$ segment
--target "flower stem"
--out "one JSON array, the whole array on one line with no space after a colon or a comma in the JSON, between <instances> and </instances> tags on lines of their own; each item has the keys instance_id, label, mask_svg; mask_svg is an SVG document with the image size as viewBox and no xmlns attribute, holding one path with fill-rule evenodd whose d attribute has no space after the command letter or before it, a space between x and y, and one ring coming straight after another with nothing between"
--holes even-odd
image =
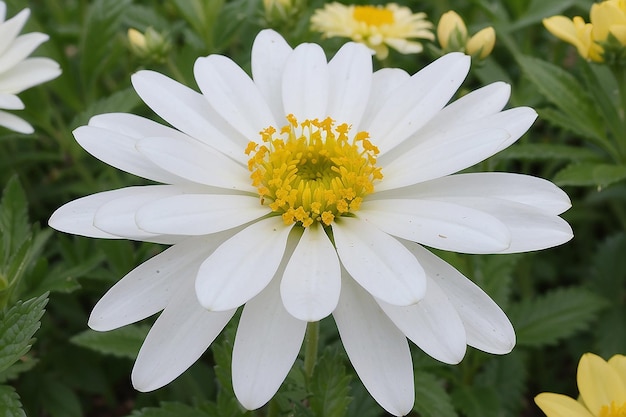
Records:
<instances>
[{"instance_id":1,"label":"flower stem","mask_svg":"<svg viewBox=\"0 0 626 417\"><path fill-rule=\"evenodd\" d=\"M319 332L319 321L314 322L309 322L307 325L305 341L305 347L304 366L305 376L308 383L312 377L316 363L317 359L318 346Z\"/></svg>"}]
</instances>

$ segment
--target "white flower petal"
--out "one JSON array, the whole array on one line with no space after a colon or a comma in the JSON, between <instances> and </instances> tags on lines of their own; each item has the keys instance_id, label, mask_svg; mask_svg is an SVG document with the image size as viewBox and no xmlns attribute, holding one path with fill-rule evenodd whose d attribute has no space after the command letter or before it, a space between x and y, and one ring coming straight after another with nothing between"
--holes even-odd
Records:
<instances>
[{"instance_id":1,"label":"white flower petal","mask_svg":"<svg viewBox=\"0 0 626 417\"><path fill-rule=\"evenodd\" d=\"M190 139L183 140L179 138L161 137L153 137L140 140L136 146L140 153L156 165L170 172L175 175L197 183L234 190L255 191L251 184L249 171L244 167L220 152L200 142Z\"/></svg>"},{"instance_id":2,"label":"white flower petal","mask_svg":"<svg viewBox=\"0 0 626 417\"><path fill-rule=\"evenodd\" d=\"M367 201L362 204L358 214L359 218L374 225L389 234L440 249L465 253L489 253L500 252L508 248L511 243L511 235L508 228L499 219L482 211L444 201L426 200L396 200L377 200Z\"/></svg>"},{"instance_id":3,"label":"white flower petal","mask_svg":"<svg viewBox=\"0 0 626 417\"><path fill-rule=\"evenodd\" d=\"M256 295L267 286L277 270L285 251L287 239L292 227L285 226L282 218L278 216L259 221L247 227L224 243L201 265L196 282L196 293L201 304L207 309L213 311L220 311L238 307L246 302Z\"/></svg>"},{"instance_id":4,"label":"white flower petal","mask_svg":"<svg viewBox=\"0 0 626 417\"><path fill-rule=\"evenodd\" d=\"M368 48L362 44L354 43L348 43L343 45L328 64L330 79L330 90L328 106L328 113L339 123L346 123L350 125L357 126L360 121L368 101L372 76L372 58Z\"/></svg>"},{"instance_id":5,"label":"white flower petal","mask_svg":"<svg viewBox=\"0 0 626 417\"><path fill-rule=\"evenodd\" d=\"M194 66L195 79L205 98L216 112L244 137L249 140L260 139L259 132L266 127L276 125L271 111L257 87L249 76L235 63L229 58L219 55L211 55L207 57L197 59Z\"/></svg>"},{"instance_id":6,"label":"white flower petal","mask_svg":"<svg viewBox=\"0 0 626 417\"><path fill-rule=\"evenodd\" d=\"M265 29L258 34L253 44L251 56L251 66L253 79L268 105L277 121L282 121L285 116L282 100L282 79L284 67L288 57L291 53L292 49L287 43L282 36L273 30L269 29Z\"/></svg>"},{"instance_id":7,"label":"white flower petal","mask_svg":"<svg viewBox=\"0 0 626 417\"><path fill-rule=\"evenodd\" d=\"M284 107L286 114L294 114L299 121L317 118L321 120L328 116L327 111L330 83L330 78L328 66L324 52L318 44L302 44L295 48L293 52L288 58L284 69L282 85L282 95Z\"/></svg>"},{"instance_id":8,"label":"white flower petal","mask_svg":"<svg viewBox=\"0 0 626 417\"><path fill-rule=\"evenodd\" d=\"M241 225L268 214L268 208L260 204L258 197L242 195L192 194L182 194L156 200L144 205L137 211L135 219L140 228L151 233L162 234L175 234L193 236L213 233Z\"/></svg>"},{"instance_id":9,"label":"white flower petal","mask_svg":"<svg viewBox=\"0 0 626 417\"><path fill-rule=\"evenodd\" d=\"M278 276L258 295L246 303L238 327L233 348L232 371L232 379L234 391L237 398L246 409L253 410L262 406L272 398L279 388L293 365L297 357L304 338L307 323L295 318L286 311L281 302L278 285L280 281Z\"/></svg>"},{"instance_id":10,"label":"white flower petal","mask_svg":"<svg viewBox=\"0 0 626 417\"><path fill-rule=\"evenodd\" d=\"M93 221L94 226L107 233L118 236L122 236L138 240L151 239L161 234L159 233L151 233L139 228L135 220L137 210L144 205L153 201L180 194L191 191L183 188L165 185L150 186L133 188L134 192L130 192L126 195L107 202L103 204L96 210ZM175 232L169 234L176 235L180 233Z\"/></svg>"},{"instance_id":11,"label":"white flower petal","mask_svg":"<svg viewBox=\"0 0 626 417\"><path fill-rule=\"evenodd\" d=\"M466 94L457 100L448 105L437 113L420 131L420 135L427 135L443 126L449 126L453 124L461 124L486 117L501 111L506 104L510 96L510 85L502 82L495 82Z\"/></svg>"},{"instance_id":12,"label":"white flower petal","mask_svg":"<svg viewBox=\"0 0 626 417\"><path fill-rule=\"evenodd\" d=\"M406 82L399 86L374 116L368 130L380 151L381 155L393 148L413 134L430 120L435 114L441 110L452 97L468 73L471 61L469 56L458 53L451 53L444 56L424 68L414 75Z\"/></svg>"},{"instance_id":13,"label":"white flower petal","mask_svg":"<svg viewBox=\"0 0 626 417\"><path fill-rule=\"evenodd\" d=\"M378 303L385 313L406 336L431 357L448 364L457 364L462 360L466 352L467 340L464 325L455 308L446 295L432 278L427 275L427 288L425 298L416 304L404 307L394 306L379 300Z\"/></svg>"},{"instance_id":14,"label":"white flower petal","mask_svg":"<svg viewBox=\"0 0 626 417\"><path fill-rule=\"evenodd\" d=\"M563 244L573 238L573 232L570 226L566 221L555 215L547 213L534 207L515 202L493 199L479 198L449 197L442 200L481 211L496 218L506 225L511 235L511 243L509 247L499 253L512 253L525 252L544 249Z\"/></svg>"},{"instance_id":15,"label":"white flower petal","mask_svg":"<svg viewBox=\"0 0 626 417\"><path fill-rule=\"evenodd\" d=\"M220 312L210 312L201 307L196 299L192 281L180 287L166 308L153 325L140 350L131 375L133 386L141 392L153 391L171 382L191 366L206 350L232 317L236 310L232 310Z\"/></svg>"},{"instance_id":16,"label":"white flower petal","mask_svg":"<svg viewBox=\"0 0 626 417\"><path fill-rule=\"evenodd\" d=\"M98 159L112 166L129 173L158 182L167 183L179 183L183 181L179 177L172 174L159 167L138 152L136 148L137 139L130 136L103 128L91 125L78 127L73 133L76 140L85 150Z\"/></svg>"},{"instance_id":17,"label":"white flower petal","mask_svg":"<svg viewBox=\"0 0 626 417\"><path fill-rule=\"evenodd\" d=\"M114 329L136 322L152 315L164 309L167 305L178 287L190 284L195 276L200 264L221 241L215 237L225 239L225 235L213 235L215 236L190 239L184 241L171 247L135 268L114 285L98 302L91 313L88 324L93 329L99 331L106 331Z\"/></svg>"},{"instance_id":18,"label":"white flower petal","mask_svg":"<svg viewBox=\"0 0 626 417\"><path fill-rule=\"evenodd\" d=\"M359 130L368 130L374 116L378 113L389 97L391 97L398 87L410 79L410 75L403 70L396 68L384 68L373 73L372 81L369 99L360 124L359 125Z\"/></svg>"},{"instance_id":19,"label":"white flower petal","mask_svg":"<svg viewBox=\"0 0 626 417\"><path fill-rule=\"evenodd\" d=\"M35 33L30 33L17 37L7 50L0 54L0 74L6 71L27 57L42 43L50 39L47 34L33 32Z\"/></svg>"},{"instance_id":20,"label":"white flower petal","mask_svg":"<svg viewBox=\"0 0 626 417\"><path fill-rule=\"evenodd\" d=\"M0 111L0 125L16 132L24 134L30 134L34 132L34 128L27 122L21 118L10 113Z\"/></svg>"},{"instance_id":21,"label":"white flower petal","mask_svg":"<svg viewBox=\"0 0 626 417\"><path fill-rule=\"evenodd\" d=\"M567 194L551 182L540 178L527 175L501 172L481 172L475 173L457 174L434 179L408 187L373 194L370 198L379 199L393 198L432 199L447 197L463 198L468 197L476 197L492 199L500 199L528 205L550 214L557 215L562 213L571 207L571 203Z\"/></svg>"},{"instance_id":22,"label":"white flower petal","mask_svg":"<svg viewBox=\"0 0 626 417\"><path fill-rule=\"evenodd\" d=\"M343 280L339 304L333 314L338 328L342 343L357 374L373 398L388 412L396 416L403 416L411 411L414 401L414 386L412 361L407 341L405 337L383 312L370 295L348 278Z\"/></svg>"},{"instance_id":23,"label":"white flower petal","mask_svg":"<svg viewBox=\"0 0 626 417\"><path fill-rule=\"evenodd\" d=\"M451 174L471 166L502 150L517 140L530 126L536 118L536 111L526 107L519 107L502 112L465 124L450 126L440 126L440 129L426 137L422 137L418 131L415 137L406 140L414 143L410 150L397 154L393 152L380 158L378 162L382 169L385 178L377 186L377 191L387 190L407 186Z\"/></svg>"},{"instance_id":24,"label":"white flower petal","mask_svg":"<svg viewBox=\"0 0 626 417\"><path fill-rule=\"evenodd\" d=\"M133 75L131 79L133 86L140 97L152 110L177 129L227 155L235 160L245 164L247 159L243 151L250 138L245 138L218 115L206 100L203 95L157 72L143 70Z\"/></svg>"},{"instance_id":25,"label":"white flower petal","mask_svg":"<svg viewBox=\"0 0 626 417\"><path fill-rule=\"evenodd\" d=\"M24 9L10 19L0 23L0 54L4 53L14 41L30 16L30 9Z\"/></svg>"},{"instance_id":26,"label":"white flower petal","mask_svg":"<svg viewBox=\"0 0 626 417\"><path fill-rule=\"evenodd\" d=\"M335 243L341 262L350 275L373 296L394 305L409 305L414 304L423 298L426 290L426 282L424 272L415 258L394 238L368 223L356 218L341 217L331 224Z\"/></svg>"},{"instance_id":27,"label":"white flower petal","mask_svg":"<svg viewBox=\"0 0 626 417\"><path fill-rule=\"evenodd\" d=\"M0 93L0 109L15 110L20 110L25 108L24 104L19 97L13 94L8 94Z\"/></svg>"},{"instance_id":28,"label":"white flower petal","mask_svg":"<svg viewBox=\"0 0 626 417\"><path fill-rule=\"evenodd\" d=\"M338 302L341 285L341 273L339 260L335 249L322 227L312 226L306 228L294 252L291 256L284 273L280 286L280 292L286 310L296 318L306 321L318 321L332 313Z\"/></svg>"},{"instance_id":29,"label":"white flower petal","mask_svg":"<svg viewBox=\"0 0 626 417\"><path fill-rule=\"evenodd\" d=\"M12 94L17 94L31 87L53 79L57 77L62 73L58 63L48 58L34 57L36 58L28 58L18 63L10 69L3 73L0 79L0 92Z\"/></svg>"},{"instance_id":30,"label":"white flower petal","mask_svg":"<svg viewBox=\"0 0 626 417\"><path fill-rule=\"evenodd\" d=\"M515 331L505 314L491 298L475 284L464 276L450 265L419 245L409 242L404 242L407 248L416 256L426 272L427 276L431 277L440 287L454 306L464 324L467 337L467 344L485 352L496 354L505 354L510 352L515 344Z\"/></svg>"}]
</instances>

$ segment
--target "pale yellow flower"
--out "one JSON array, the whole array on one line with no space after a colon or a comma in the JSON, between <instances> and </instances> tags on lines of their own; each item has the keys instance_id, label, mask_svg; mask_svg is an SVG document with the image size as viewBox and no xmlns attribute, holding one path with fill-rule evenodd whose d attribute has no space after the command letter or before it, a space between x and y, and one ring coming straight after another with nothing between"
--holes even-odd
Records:
<instances>
[{"instance_id":1,"label":"pale yellow flower","mask_svg":"<svg viewBox=\"0 0 626 417\"><path fill-rule=\"evenodd\" d=\"M493 27L486 27L470 37L466 26L462 18L454 11L450 10L442 15L437 26L437 37L441 47L444 52L464 52L478 59L484 59L491 53L495 45L496 35Z\"/></svg>"},{"instance_id":2,"label":"pale yellow flower","mask_svg":"<svg viewBox=\"0 0 626 417\"><path fill-rule=\"evenodd\" d=\"M543 20L544 26L556 37L575 46L582 57L597 62L605 62L605 48L610 40L609 34L618 41L617 50L623 50L626 45L626 0L608 0L603 2L593 4L590 11L590 23L586 23L582 17L577 16L572 19L562 16L553 16Z\"/></svg>"},{"instance_id":3,"label":"pale yellow flower","mask_svg":"<svg viewBox=\"0 0 626 417\"><path fill-rule=\"evenodd\" d=\"M542 393L535 397L535 402L548 417L626 417L626 355L615 355L607 361L592 353L586 353L581 357L578 367L577 382L581 397L578 401L565 395L550 393Z\"/></svg>"},{"instance_id":4,"label":"pale yellow flower","mask_svg":"<svg viewBox=\"0 0 626 417\"><path fill-rule=\"evenodd\" d=\"M418 53L423 50L422 43L410 39L423 39L434 40L432 23L426 19L426 13L413 13L409 8L390 3L384 6L367 6L345 5L335 2L325 5L323 9L317 9L311 19L312 30L323 33L324 37L345 37L364 44L372 50L378 59L386 59L390 47L404 54Z\"/></svg>"}]
</instances>

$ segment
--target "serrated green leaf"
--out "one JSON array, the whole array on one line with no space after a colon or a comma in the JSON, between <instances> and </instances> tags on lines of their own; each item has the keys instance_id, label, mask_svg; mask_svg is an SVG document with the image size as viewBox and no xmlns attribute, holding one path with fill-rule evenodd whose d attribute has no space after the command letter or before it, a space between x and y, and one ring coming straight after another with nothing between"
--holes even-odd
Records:
<instances>
[{"instance_id":1,"label":"serrated green leaf","mask_svg":"<svg viewBox=\"0 0 626 417\"><path fill-rule=\"evenodd\" d=\"M440 381L433 375L429 373L420 371L416 371L414 376L415 380L415 402L413 410L423 417L458 417L452 404L452 400L450 396L443 387Z\"/></svg>"},{"instance_id":2,"label":"serrated green leaf","mask_svg":"<svg viewBox=\"0 0 626 417\"><path fill-rule=\"evenodd\" d=\"M474 262L474 272L472 275L473 280L502 308L506 308L508 304L513 280L513 272L518 262L523 255L514 254L508 255L477 256L472 258Z\"/></svg>"},{"instance_id":3,"label":"serrated green leaf","mask_svg":"<svg viewBox=\"0 0 626 417\"><path fill-rule=\"evenodd\" d=\"M337 349L327 349L318 361L310 385L311 394L310 403L311 409L317 417L343 417L346 413L349 405L352 399L349 395L351 378L346 372L346 368L343 364L343 358L338 354Z\"/></svg>"},{"instance_id":4,"label":"serrated green leaf","mask_svg":"<svg viewBox=\"0 0 626 417\"><path fill-rule=\"evenodd\" d=\"M607 305L604 299L585 289L574 287L554 290L532 299L526 299L517 304L511 306L509 310L509 317L516 330L517 338L517 344L521 346L544 346L556 343L560 339L568 337L587 328L600 310Z\"/></svg>"},{"instance_id":5,"label":"serrated green leaf","mask_svg":"<svg viewBox=\"0 0 626 417\"><path fill-rule=\"evenodd\" d=\"M622 165L599 163L586 162L584 163L575 163L569 165L557 173L554 178L555 184L563 186L567 185L576 186L595 186L604 187L619 181L626 179L626 165Z\"/></svg>"},{"instance_id":6,"label":"serrated green leaf","mask_svg":"<svg viewBox=\"0 0 626 417\"><path fill-rule=\"evenodd\" d=\"M30 299L24 302L19 301L7 311L0 314L0 371L4 371L28 351L31 347L33 334L40 328L40 319L44 312L44 308L48 301L48 294L46 293L37 298Z\"/></svg>"},{"instance_id":7,"label":"serrated green leaf","mask_svg":"<svg viewBox=\"0 0 626 417\"><path fill-rule=\"evenodd\" d=\"M18 362L16 362L0 373L0 384L3 384L18 377L19 375L32 369L39 361L27 355L21 358Z\"/></svg>"},{"instance_id":8,"label":"serrated green leaf","mask_svg":"<svg viewBox=\"0 0 626 417\"><path fill-rule=\"evenodd\" d=\"M518 61L524 73L546 98L568 116L570 125L578 131L596 139L599 144L611 147L605 136L601 121L601 117L589 96L573 75L561 68L538 58L519 55Z\"/></svg>"},{"instance_id":9,"label":"serrated green leaf","mask_svg":"<svg viewBox=\"0 0 626 417\"><path fill-rule=\"evenodd\" d=\"M11 386L2 385L0 388L0 415L3 417L27 417L22 407L19 396Z\"/></svg>"},{"instance_id":10,"label":"serrated green leaf","mask_svg":"<svg viewBox=\"0 0 626 417\"><path fill-rule=\"evenodd\" d=\"M130 325L124 327L106 332L99 332L88 329L72 337L70 341L79 346L87 348L100 353L124 358L135 359L144 340L148 333L150 327L146 325Z\"/></svg>"},{"instance_id":11,"label":"serrated green leaf","mask_svg":"<svg viewBox=\"0 0 626 417\"><path fill-rule=\"evenodd\" d=\"M588 149L566 145L539 143L533 143L529 144L516 144L510 147L498 154L498 158L517 159L536 161L547 160L566 160L571 161L594 160L599 158L598 154Z\"/></svg>"},{"instance_id":12,"label":"serrated green leaf","mask_svg":"<svg viewBox=\"0 0 626 417\"><path fill-rule=\"evenodd\" d=\"M466 417L497 417L500 405L494 387L468 386L461 386L453 391L452 395L452 399L457 409L461 410Z\"/></svg>"},{"instance_id":13,"label":"serrated green leaf","mask_svg":"<svg viewBox=\"0 0 626 417\"><path fill-rule=\"evenodd\" d=\"M483 371L479 374L475 380L475 385L490 387L497 387L496 395L501 406L499 417L516 417L521 415L521 410L525 404L525 391L528 374L526 367L524 355L519 351L515 351L507 355L492 357L486 364Z\"/></svg>"},{"instance_id":14,"label":"serrated green leaf","mask_svg":"<svg viewBox=\"0 0 626 417\"><path fill-rule=\"evenodd\" d=\"M206 413L196 407L192 407L179 403L162 403L160 407L156 408L152 407L135 411L128 417L217 417Z\"/></svg>"},{"instance_id":15,"label":"serrated green leaf","mask_svg":"<svg viewBox=\"0 0 626 417\"><path fill-rule=\"evenodd\" d=\"M0 231L2 242L2 249L0 252L0 268L8 263L12 256L19 248L23 246L24 242L31 237L31 232L30 225L28 221L27 203L25 194L16 176L14 176L8 182L3 191L0 203Z\"/></svg>"}]
</instances>

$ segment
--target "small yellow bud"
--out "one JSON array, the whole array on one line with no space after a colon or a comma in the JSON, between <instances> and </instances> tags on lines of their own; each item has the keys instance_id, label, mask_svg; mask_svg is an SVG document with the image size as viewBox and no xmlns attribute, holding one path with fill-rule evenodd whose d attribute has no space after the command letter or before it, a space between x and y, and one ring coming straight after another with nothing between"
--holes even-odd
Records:
<instances>
[{"instance_id":1,"label":"small yellow bud","mask_svg":"<svg viewBox=\"0 0 626 417\"><path fill-rule=\"evenodd\" d=\"M443 50L447 52L463 50L468 36L466 25L463 20L456 12L451 10L443 14L440 19L437 28L437 38Z\"/></svg>"},{"instance_id":2,"label":"small yellow bud","mask_svg":"<svg viewBox=\"0 0 626 417\"><path fill-rule=\"evenodd\" d=\"M478 32L469 39L466 45L466 53L479 59L484 59L491 53L495 45L496 35L495 31L493 27L487 27Z\"/></svg>"},{"instance_id":3,"label":"small yellow bud","mask_svg":"<svg viewBox=\"0 0 626 417\"><path fill-rule=\"evenodd\" d=\"M149 27L144 34L133 28L129 28L127 35L131 52L142 60L153 61L162 63L166 60L171 48L171 43L166 37L153 29L154 28Z\"/></svg>"},{"instance_id":4,"label":"small yellow bud","mask_svg":"<svg viewBox=\"0 0 626 417\"><path fill-rule=\"evenodd\" d=\"M293 17L299 13L303 6L303 0L263 0L266 21L271 24L278 24L288 22Z\"/></svg>"}]
</instances>

